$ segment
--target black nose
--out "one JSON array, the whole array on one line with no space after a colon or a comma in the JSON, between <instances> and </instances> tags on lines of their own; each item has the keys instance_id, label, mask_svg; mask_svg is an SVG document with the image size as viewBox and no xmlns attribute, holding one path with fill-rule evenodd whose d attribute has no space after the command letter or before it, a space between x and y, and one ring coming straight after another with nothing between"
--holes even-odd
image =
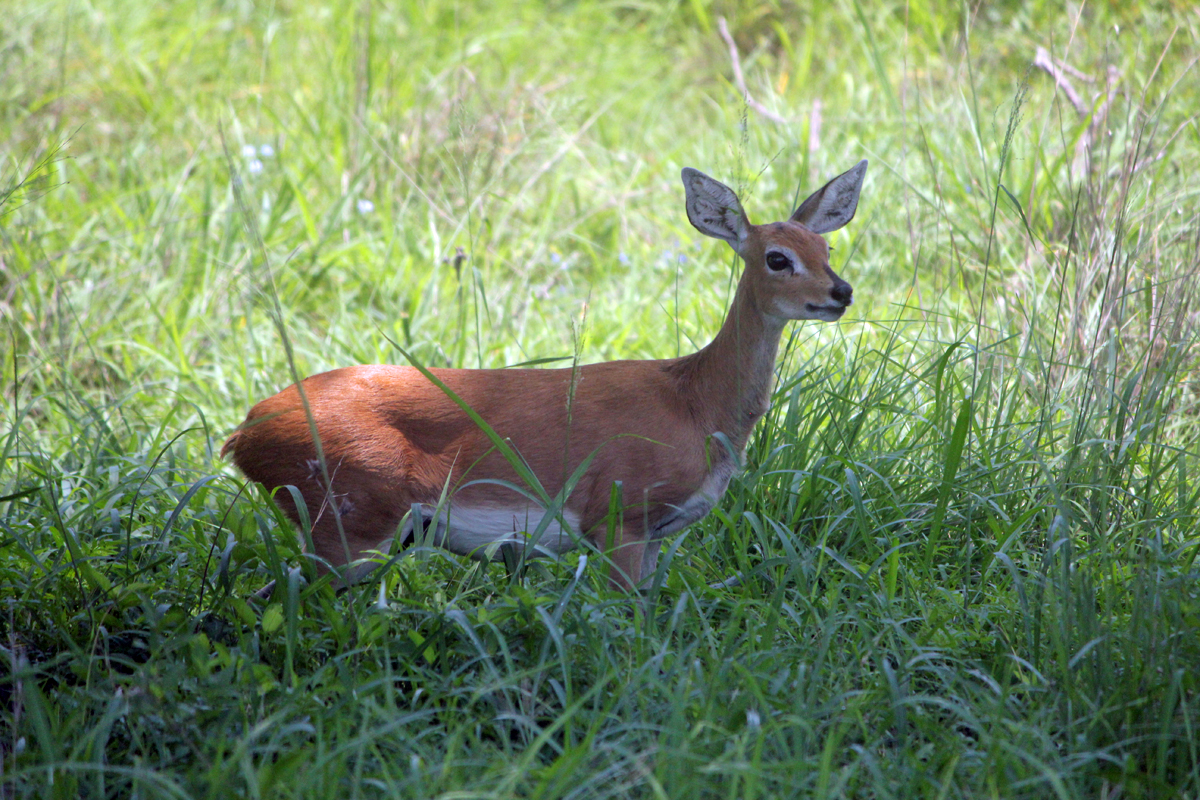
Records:
<instances>
[{"instance_id":1,"label":"black nose","mask_svg":"<svg viewBox=\"0 0 1200 800\"><path fill-rule=\"evenodd\" d=\"M830 292L831 295L834 300L846 306L852 303L853 290L850 284L842 279L837 278Z\"/></svg>"}]
</instances>

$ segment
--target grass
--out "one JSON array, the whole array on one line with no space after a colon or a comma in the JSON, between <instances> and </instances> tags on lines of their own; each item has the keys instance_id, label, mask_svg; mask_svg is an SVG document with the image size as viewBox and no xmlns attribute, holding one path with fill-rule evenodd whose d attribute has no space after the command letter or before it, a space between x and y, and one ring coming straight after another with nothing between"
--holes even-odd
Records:
<instances>
[{"instance_id":1,"label":"grass","mask_svg":"<svg viewBox=\"0 0 1200 800\"><path fill-rule=\"evenodd\" d=\"M0 797L29 797L1200 798L1200 567L1195 287L1200 264L1196 66L1200 18L1186 3L1000 4L574 3L139 4L17 1L0 36L0 284L4 426L0 430ZM736 264L687 225L677 170L691 164L739 188L755 222L788 214L795 199L864 156L872 160L858 218L832 237L834 267L857 288L852 320L790 327L773 407L750 444L745 470L713 514L667 544L648 613L607 587L596 551L513 571L417 549L377 578L339 594L312 572L287 524L214 453L251 404L291 381L278 321L302 374L351 363L401 360L393 340L427 364L496 367L539 359L665 357L704 345L724 314ZM744 106L715 26L726 15L754 98L792 121L780 126ZM1032 61L1040 45L1093 80L1068 74L1083 111Z\"/></svg>"}]
</instances>

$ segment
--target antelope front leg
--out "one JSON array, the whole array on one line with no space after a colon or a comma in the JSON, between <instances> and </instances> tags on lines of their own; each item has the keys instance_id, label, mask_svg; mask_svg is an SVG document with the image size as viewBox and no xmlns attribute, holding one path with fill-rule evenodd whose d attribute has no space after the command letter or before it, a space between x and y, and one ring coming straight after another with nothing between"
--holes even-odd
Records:
<instances>
[{"instance_id":1,"label":"antelope front leg","mask_svg":"<svg viewBox=\"0 0 1200 800\"><path fill-rule=\"evenodd\" d=\"M661 546L661 538L651 538L633 537L627 535L614 549L611 555L610 582L613 587L629 591L634 591L645 588L644 583L650 579L656 568Z\"/></svg>"}]
</instances>

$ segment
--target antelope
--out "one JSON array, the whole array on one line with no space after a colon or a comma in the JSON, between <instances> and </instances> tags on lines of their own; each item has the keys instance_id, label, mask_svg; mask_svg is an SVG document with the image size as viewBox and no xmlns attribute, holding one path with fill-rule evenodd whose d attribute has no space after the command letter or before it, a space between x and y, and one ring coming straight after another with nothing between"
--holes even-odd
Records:
<instances>
[{"instance_id":1,"label":"antelope","mask_svg":"<svg viewBox=\"0 0 1200 800\"><path fill-rule=\"evenodd\" d=\"M417 366L359 365L316 374L291 387L255 405L221 449L247 477L271 490L293 485L304 499L314 552L326 566L349 565L397 535L406 542L418 529L452 552L480 557L507 543L549 556L567 551L586 538L610 554L609 581L616 587L633 591L655 571L662 539L703 518L724 494L755 424L768 410L778 345L787 320L837 321L852 303L852 287L831 269L825 234L846 225L855 214L867 164L865 159L812 194L785 221L753 226L733 189L692 168L682 169L688 220L701 233L727 242L745 263L730 310L714 340L696 353L675 359L615 361L562 369L425 369ZM296 525L302 517L290 491L278 491L274 500ZM540 483L542 495L523 485L515 464L524 463ZM494 439L465 411L466 405L492 428ZM614 484L619 482L621 502L613 504Z\"/></svg>"}]
</instances>

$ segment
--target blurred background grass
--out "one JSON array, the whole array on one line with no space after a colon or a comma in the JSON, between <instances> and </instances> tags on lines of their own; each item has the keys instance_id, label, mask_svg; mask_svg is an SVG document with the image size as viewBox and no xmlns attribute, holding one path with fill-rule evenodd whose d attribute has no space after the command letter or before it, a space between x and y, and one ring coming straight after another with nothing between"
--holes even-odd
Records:
<instances>
[{"instance_id":1,"label":"blurred background grass","mask_svg":"<svg viewBox=\"0 0 1200 800\"><path fill-rule=\"evenodd\" d=\"M1197 684L1195 279L1198 267L1197 9L1186 3L789 3L148 3L15 1L0 31L0 307L4 316L0 531L4 796L909 797L1194 797L1200 792ZM292 532L212 454L251 403L291 382L270 299L273 285L301 374L359 362L398 361L391 339L432 365L496 367L538 359L665 358L703 346L720 324L739 265L687 224L678 169L692 165L738 188L754 222L781 218L810 190L865 156L872 162L855 222L832 236L834 268L857 289L848 320L791 327L775 404L722 508L674 542L650 618L637 616L578 555L521 575L423 552L343 595L303 578ZM751 96L784 123L749 107L736 86L718 19L728 20ZM273 577L281 588L265 603L244 599ZM707 589L739 569L740 586Z\"/></svg>"}]
</instances>

